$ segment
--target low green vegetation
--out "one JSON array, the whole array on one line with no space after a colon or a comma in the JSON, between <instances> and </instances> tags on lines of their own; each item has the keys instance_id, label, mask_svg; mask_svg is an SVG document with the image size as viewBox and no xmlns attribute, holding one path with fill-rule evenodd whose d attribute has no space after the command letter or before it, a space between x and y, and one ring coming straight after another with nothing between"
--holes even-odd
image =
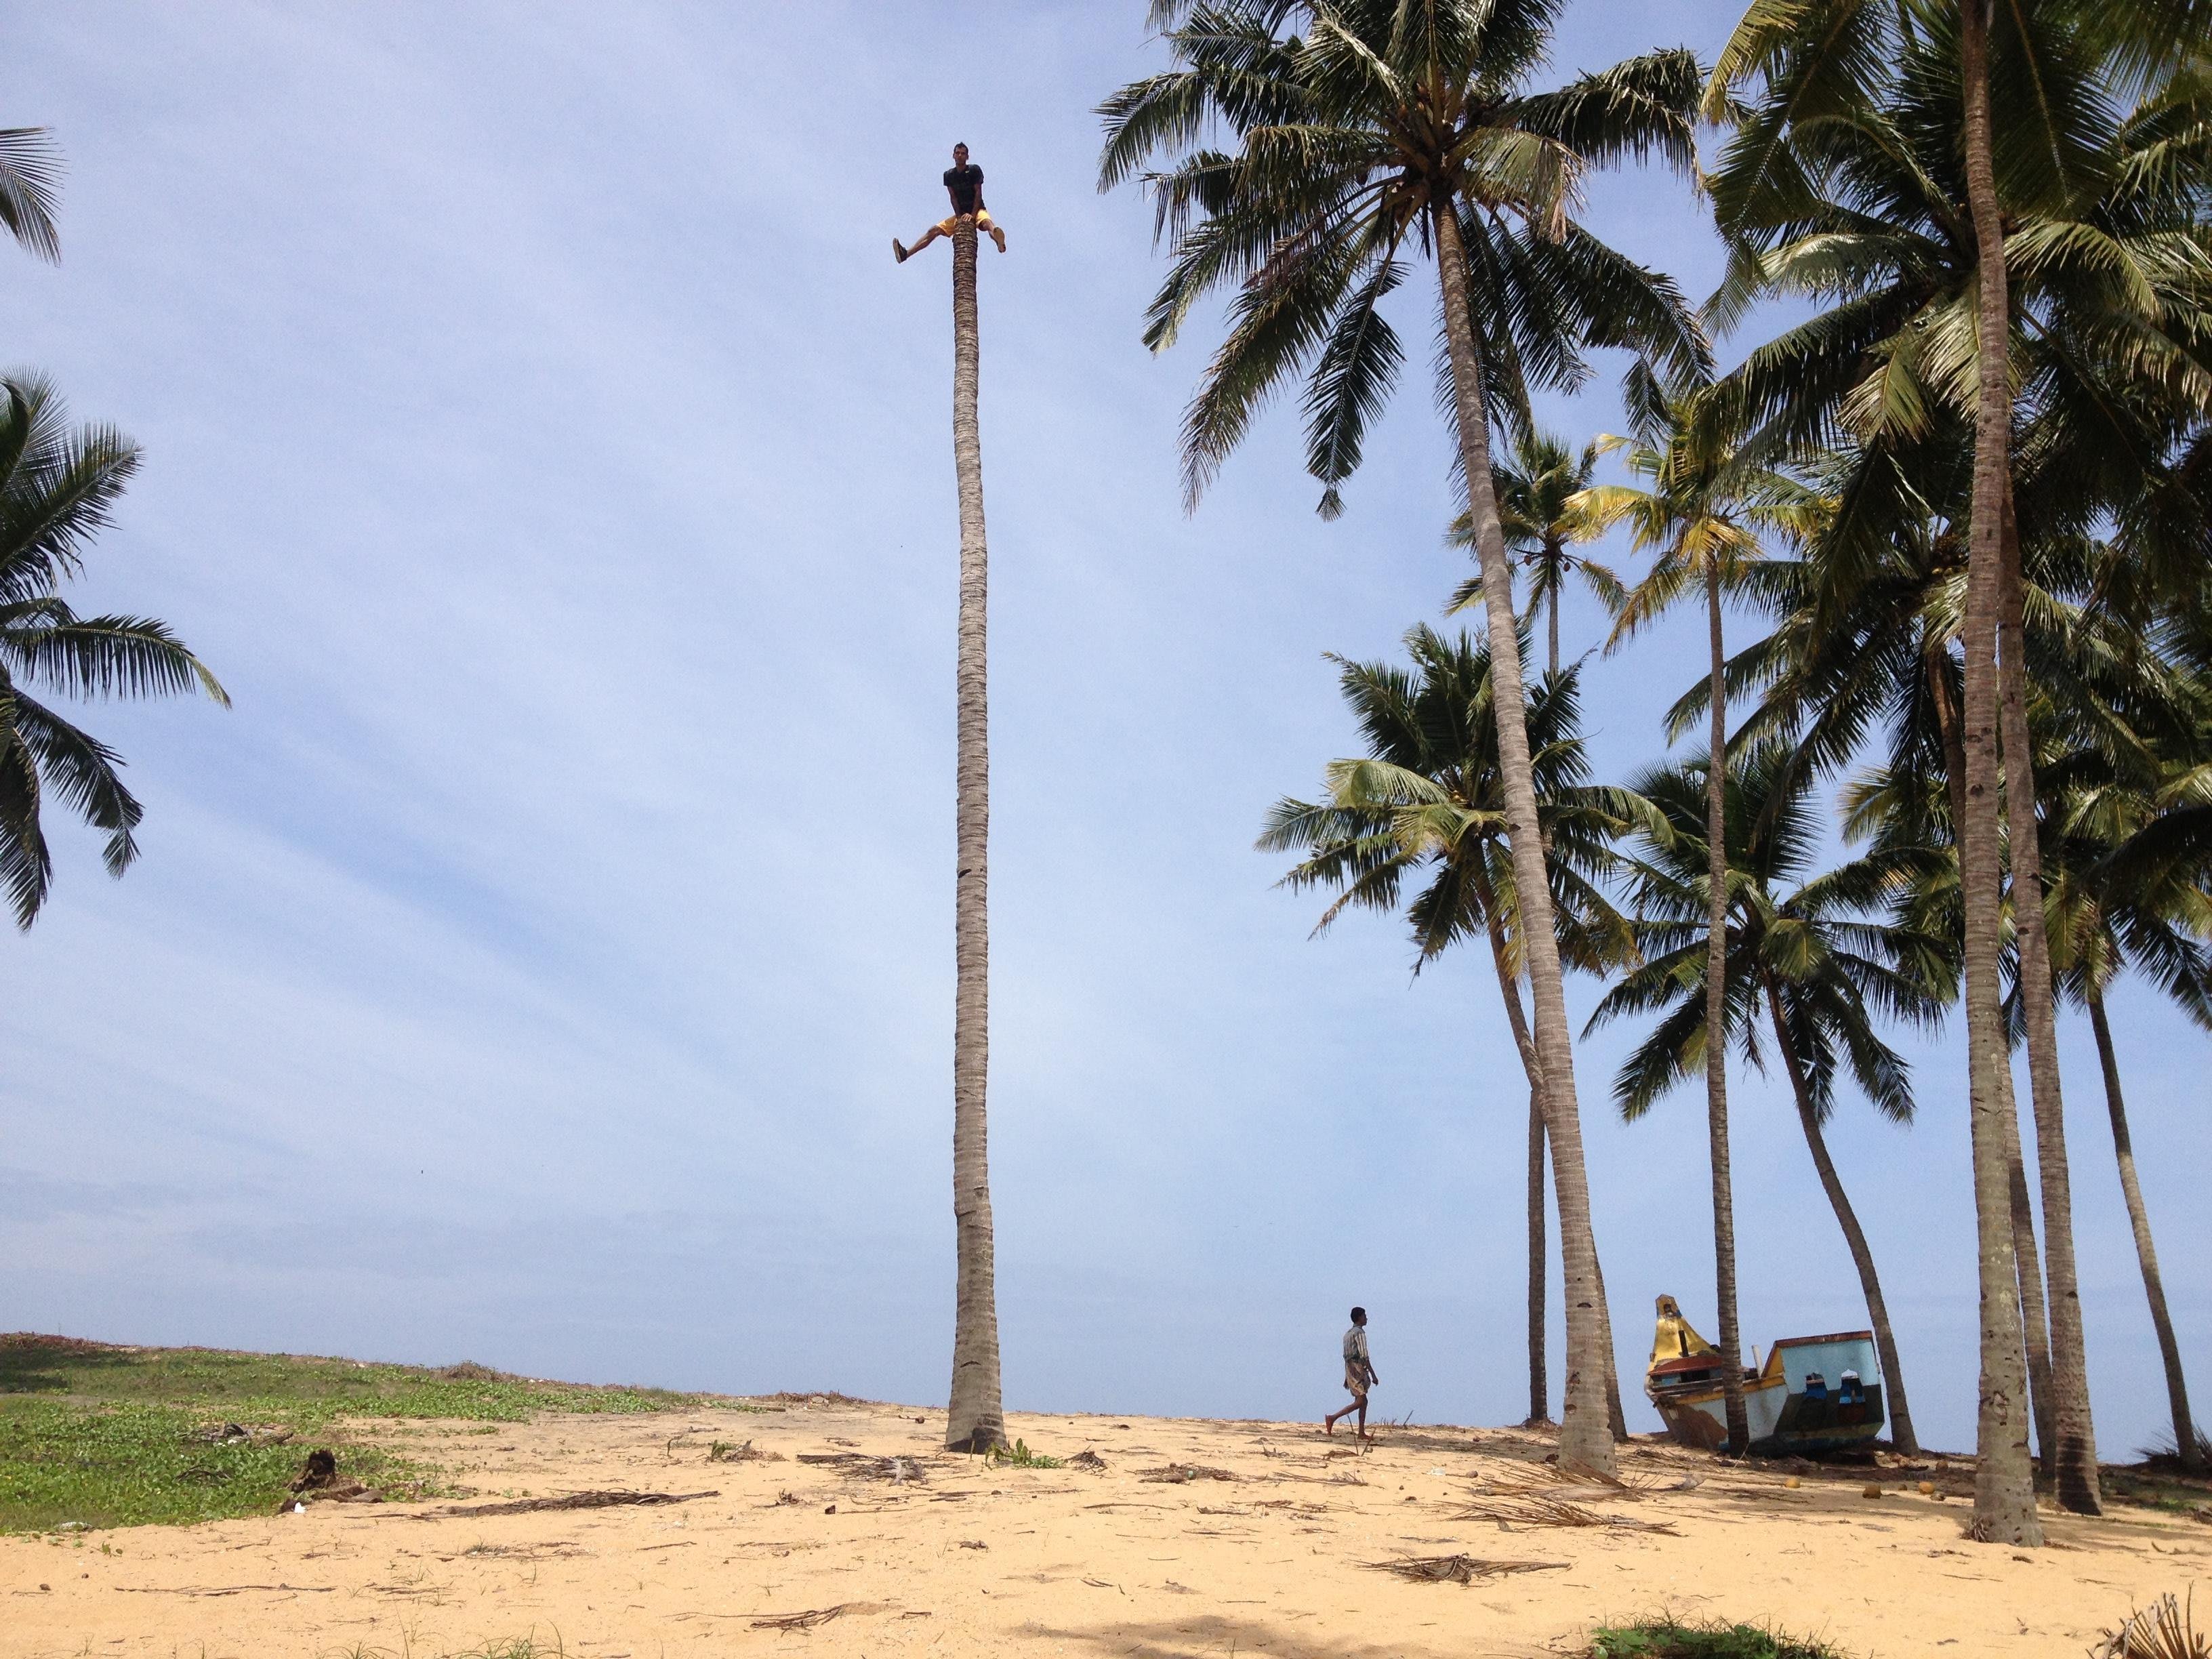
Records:
<instances>
[{"instance_id":1,"label":"low green vegetation","mask_svg":"<svg viewBox=\"0 0 2212 1659\"><path fill-rule=\"evenodd\" d=\"M327 1358L189 1349L137 1349L21 1334L0 1337L0 1533L196 1522L275 1511L312 1444L330 1445L338 1455L342 1478L400 1496L432 1497L443 1492L436 1466L348 1438L344 1419L443 1419L488 1424L526 1421L539 1413L636 1413L664 1410L696 1399L669 1391L545 1382L515 1377L470 1364L437 1370Z\"/></svg>"},{"instance_id":2,"label":"low green vegetation","mask_svg":"<svg viewBox=\"0 0 2212 1659\"><path fill-rule=\"evenodd\" d=\"M1595 1632L1588 1659L1843 1659L1835 1649L1756 1626L1715 1623L1690 1626L1668 1620L1601 1629Z\"/></svg>"},{"instance_id":3,"label":"low green vegetation","mask_svg":"<svg viewBox=\"0 0 2212 1659\"><path fill-rule=\"evenodd\" d=\"M1018 1439L1011 1449L1002 1446L996 1448L988 1455L993 1465L1005 1465L1017 1468L1048 1469L1064 1467L1064 1460L1030 1449L1024 1440Z\"/></svg>"}]
</instances>

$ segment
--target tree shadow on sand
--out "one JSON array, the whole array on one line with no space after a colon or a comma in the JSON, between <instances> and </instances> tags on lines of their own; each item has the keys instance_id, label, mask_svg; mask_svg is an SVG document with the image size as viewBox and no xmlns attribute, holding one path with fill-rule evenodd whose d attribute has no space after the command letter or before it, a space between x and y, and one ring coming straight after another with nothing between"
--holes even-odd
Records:
<instances>
[{"instance_id":1,"label":"tree shadow on sand","mask_svg":"<svg viewBox=\"0 0 2212 1659\"><path fill-rule=\"evenodd\" d=\"M1082 1628L1032 1624L1030 1632L1124 1659L1215 1659L1224 1654L1274 1655L1294 1659L1417 1659L1445 1650L1410 1645L1406 1636L1395 1632L1383 1638L1328 1636L1312 1631L1309 1620L1195 1612L1189 1618L1117 1622ZM1455 1659L1465 1650L1455 1648Z\"/></svg>"}]
</instances>

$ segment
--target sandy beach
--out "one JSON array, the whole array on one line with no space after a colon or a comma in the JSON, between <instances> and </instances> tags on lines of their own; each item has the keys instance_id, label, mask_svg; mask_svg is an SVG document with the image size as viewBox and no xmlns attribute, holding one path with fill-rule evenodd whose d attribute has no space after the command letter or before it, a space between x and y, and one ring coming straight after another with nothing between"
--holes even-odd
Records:
<instances>
[{"instance_id":1,"label":"sandy beach","mask_svg":"<svg viewBox=\"0 0 2212 1659\"><path fill-rule=\"evenodd\" d=\"M2212 1526L2122 1505L2094 1522L2046 1512L2051 1547L2032 1554L1962 1539L1971 1470L1962 1459L1829 1470L1735 1466L1647 1441L1624 1450L1624 1491L1559 1477L1540 1432L1387 1428L1367 1449L1306 1424L1015 1415L1008 1433L1054 1457L1091 1452L1103 1467L1014 1468L940 1452L941 1412L818 1398L764 1410L542 1419L530 1425L365 1423L350 1436L434 1456L473 1493L435 1504L320 1502L297 1513L194 1526L0 1540L0 1651L9 1656L447 1656L532 1639L538 1652L627 1659L690 1651L1187 1656L1252 1653L1317 1659L1576 1654L1596 1623L1666 1613L1777 1625L1858 1655L2075 1656L2130 1607L2212 1579ZM686 1502L493 1514L484 1507L599 1490L687 1495ZM1376 1564L1454 1556L1527 1568L1457 1582L1412 1582ZM1540 1524L1559 1504L1601 1525Z\"/></svg>"}]
</instances>

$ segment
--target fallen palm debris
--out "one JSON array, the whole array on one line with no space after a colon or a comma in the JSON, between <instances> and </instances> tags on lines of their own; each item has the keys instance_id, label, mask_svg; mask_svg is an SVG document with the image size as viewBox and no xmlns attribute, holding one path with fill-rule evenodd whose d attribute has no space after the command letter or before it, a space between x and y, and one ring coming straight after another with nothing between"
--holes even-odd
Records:
<instances>
[{"instance_id":1,"label":"fallen palm debris","mask_svg":"<svg viewBox=\"0 0 2212 1659\"><path fill-rule=\"evenodd\" d=\"M1106 1462L1093 1450L1087 1449L1066 1459L1066 1467L1097 1473L1103 1473L1107 1468Z\"/></svg>"},{"instance_id":2,"label":"fallen palm debris","mask_svg":"<svg viewBox=\"0 0 2212 1659\"><path fill-rule=\"evenodd\" d=\"M296 1586L285 1583L209 1587L117 1587L120 1593L166 1594L204 1597L222 1597L252 1592L301 1594L305 1593L335 1593L335 1586Z\"/></svg>"},{"instance_id":3,"label":"fallen palm debris","mask_svg":"<svg viewBox=\"0 0 2212 1659\"><path fill-rule=\"evenodd\" d=\"M2090 1659L2197 1659L2212 1652L2212 1644L2193 1626L2193 1590L2186 1605L2169 1592L2148 1607L2133 1611L2117 1629L2104 1631L2100 1644L2090 1650Z\"/></svg>"},{"instance_id":4,"label":"fallen palm debris","mask_svg":"<svg viewBox=\"0 0 2212 1659\"><path fill-rule=\"evenodd\" d=\"M1550 1495L1529 1493L1516 1497L1478 1502L1453 1517L1461 1520L1487 1520L1510 1526L1613 1528L1678 1535L1672 1523L1607 1516Z\"/></svg>"},{"instance_id":5,"label":"fallen palm debris","mask_svg":"<svg viewBox=\"0 0 2212 1659\"><path fill-rule=\"evenodd\" d=\"M1490 1561L1460 1554L1430 1558L1416 1558L1364 1564L1369 1570L1388 1571L1412 1582L1471 1583L1478 1579L1547 1570L1564 1570L1568 1564L1522 1561Z\"/></svg>"},{"instance_id":6,"label":"fallen palm debris","mask_svg":"<svg viewBox=\"0 0 2212 1659\"><path fill-rule=\"evenodd\" d=\"M707 1461L710 1462L729 1462L784 1461L781 1454L757 1448L750 1437L739 1445L717 1439L710 1443Z\"/></svg>"},{"instance_id":7,"label":"fallen palm debris","mask_svg":"<svg viewBox=\"0 0 2212 1659\"><path fill-rule=\"evenodd\" d=\"M481 1504L447 1507L428 1514L436 1516L489 1516L556 1510L586 1510L623 1506L649 1506L672 1504L720 1496L719 1491L678 1493L606 1490L580 1492L554 1498L522 1499Z\"/></svg>"},{"instance_id":8,"label":"fallen palm debris","mask_svg":"<svg viewBox=\"0 0 2212 1659\"><path fill-rule=\"evenodd\" d=\"M808 1631L842 1616L890 1612L896 1604L870 1601L853 1601L787 1614L763 1614L751 1618L750 1628L787 1631ZM927 1612L905 1614L902 1617L929 1616Z\"/></svg>"},{"instance_id":9,"label":"fallen palm debris","mask_svg":"<svg viewBox=\"0 0 2212 1659\"><path fill-rule=\"evenodd\" d=\"M827 1623L862 1605L855 1603L842 1603L823 1608L810 1609L790 1614L763 1616L750 1620L750 1628L789 1631L805 1631Z\"/></svg>"},{"instance_id":10,"label":"fallen palm debris","mask_svg":"<svg viewBox=\"0 0 2212 1659\"><path fill-rule=\"evenodd\" d=\"M278 1514L303 1513L308 1503L325 1501L381 1502L383 1494L356 1481L341 1480L335 1455L330 1449L319 1448L310 1452L299 1475L289 1485L288 1496L279 1502ZM228 1478L217 1474L216 1479Z\"/></svg>"},{"instance_id":11,"label":"fallen palm debris","mask_svg":"<svg viewBox=\"0 0 2212 1659\"><path fill-rule=\"evenodd\" d=\"M1141 1472L1140 1480L1148 1483L1186 1484L1197 1480L1211 1480L1221 1481L1235 1481L1238 1477L1226 1470L1203 1465L1170 1462L1162 1468Z\"/></svg>"},{"instance_id":12,"label":"fallen palm debris","mask_svg":"<svg viewBox=\"0 0 2212 1659\"><path fill-rule=\"evenodd\" d=\"M887 1480L898 1485L927 1479L921 1464L914 1457L897 1455L877 1457L858 1453L835 1453L831 1454L798 1454L796 1461L803 1464L833 1467L848 1479Z\"/></svg>"}]
</instances>

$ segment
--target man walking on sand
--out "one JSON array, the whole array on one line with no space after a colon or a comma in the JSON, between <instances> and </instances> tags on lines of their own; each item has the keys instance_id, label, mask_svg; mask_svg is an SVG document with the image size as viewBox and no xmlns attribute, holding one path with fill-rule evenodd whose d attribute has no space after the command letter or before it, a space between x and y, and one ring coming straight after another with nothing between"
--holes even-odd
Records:
<instances>
[{"instance_id":1,"label":"man walking on sand","mask_svg":"<svg viewBox=\"0 0 2212 1659\"><path fill-rule=\"evenodd\" d=\"M1353 1307L1349 1314L1352 1323L1343 1338L1344 1386L1352 1396L1352 1403L1324 1418L1325 1431L1333 1436L1334 1423L1344 1416L1358 1413L1358 1434L1362 1440L1368 1438L1365 1424L1369 1390L1380 1382L1371 1364L1366 1331L1367 1316L1364 1308Z\"/></svg>"},{"instance_id":2,"label":"man walking on sand","mask_svg":"<svg viewBox=\"0 0 2212 1659\"><path fill-rule=\"evenodd\" d=\"M931 227L910 249L896 238L892 239L896 259L902 264L941 237L951 237L958 218L973 214L977 232L989 235L1000 252L1006 251L1005 231L994 224L983 203L983 170L969 163L968 146L958 143L952 150L953 166L942 176L953 211L951 215Z\"/></svg>"}]
</instances>

